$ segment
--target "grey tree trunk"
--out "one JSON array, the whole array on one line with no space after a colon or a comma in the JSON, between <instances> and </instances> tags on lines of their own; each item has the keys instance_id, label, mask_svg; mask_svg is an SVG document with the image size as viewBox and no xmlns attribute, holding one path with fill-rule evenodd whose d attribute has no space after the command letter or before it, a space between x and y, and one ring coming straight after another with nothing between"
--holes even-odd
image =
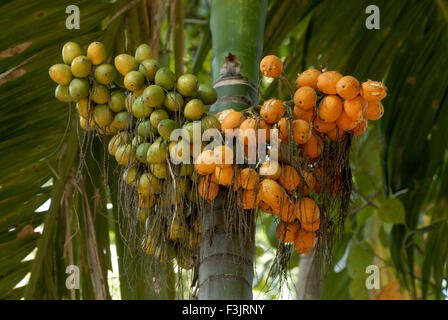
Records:
<instances>
[{"instance_id":1,"label":"grey tree trunk","mask_svg":"<svg viewBox=\"0 0 448 320\"><path fill-rule=\"evenodd\" d=\"M315 249L308 255L301 255L300 259L299 268L299 274L297 284L296 286L297 290L297 300L320 300L322 291L321 262Z\"/></svg>"},{"instance_id":2,"label":"grey tree trunk","mask_svg":"<svg viewBox=\"0 0 448 320\"><path fill-rule=\"evenodd\" d=\"M198 280L199 284L199 288L198 299L203 300L205 299L210 300L222 299L226 300L241 299L252 299L253 262L254 252L254 227L246 236L251 239L242 246L240 245L238 231L232 229L229 234L224 228L225 223L224 218L225 211L222 208L222 197L214 202L213 210L210 206L210 214L205 214L203 221L203 239L201 246L199 276Z\"/></svg>"}]
</instances>

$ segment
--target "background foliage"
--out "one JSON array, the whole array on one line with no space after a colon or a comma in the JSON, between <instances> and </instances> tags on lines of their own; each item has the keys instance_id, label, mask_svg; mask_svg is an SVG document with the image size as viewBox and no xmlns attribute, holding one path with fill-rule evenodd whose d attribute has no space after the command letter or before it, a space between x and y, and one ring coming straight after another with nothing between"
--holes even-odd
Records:
<instances>
[{"instance_id":1,"label":"background foliage","mask_svg":"<svg viewBox=\"0 0 448 320\"><path fill-rule=\"evenodd\" d=\"M2 0L0 6L0 57L0 299L37 298L109 298L118 296L106 283L102 286L95 282L98 276L106 278L112 267L110 245L116 246L120 276L120 298L174 298L174 281L169 281L172 270L167 266L166 275L149 286L141 286L140 273L128 271L138 269L138 261L122 260L126 247L116 226L117 214L114 204L117 183L112 161L106 176L103 143L96 141L84 160L88 165L81 184L75 184L73 168L79 167L80 135L76 125L68 126L74 119L74 105L70 108L53 98L54 86L48 76L48 68L61 60L60 54L63 43L72 39L86 47L92 40L102 40L107 46L110 58L119 53L130 52L141 42L150 43L163 64L175 70L197 73L203 82L211 82L211 38L209 29L210 1L203 0L169 1L50 1ZM355 188L349 219L334 254L334 266L323 284L323 299L364 299L377 297L377 293L368 292L364 285L366 265L380 265L382 287L391 288L397 279L401 286L401 297L441 299L447 294L448 260L447 196L448 192L448 114L447 37L448 5L446 0L373 1L289 0L271 0L269 4L265 31L264 54L278 54L284 61L287 78L294 84L297 73L312 65L354 75L361 80L383 80L389 89L385 102L385 116L358 141L352 153ZM276 294L264 291L274 240L271 221L266 217L259 225L257 236L257 276L253 287L260 297L272 297ZM70 263L81 267L81 289L71 292L65 288L65 267ZM372 3L380 7L381 27L378 31L365 29L365 8ZM71 4L79 5L81 15L81 29L67 31L65 8ZM262 81L263 99L275 95L288 100L288 90L277 82ZM291 260L293 278L297 274L298 255ZM183 19L173 19L179 7L184 11ZM35 211L48 200L52 200L48 209ZM20 281L32 271L30 281Z\"/></svg>"}]
</instances>

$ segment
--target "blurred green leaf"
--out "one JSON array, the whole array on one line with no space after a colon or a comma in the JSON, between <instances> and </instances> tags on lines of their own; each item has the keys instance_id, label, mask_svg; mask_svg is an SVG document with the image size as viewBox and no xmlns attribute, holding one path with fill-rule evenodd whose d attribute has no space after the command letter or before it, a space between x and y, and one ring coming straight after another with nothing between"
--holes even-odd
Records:
<instances>
[{"instance_id":1,"label":"blurred green leaf","mask_svg":"<svg viewBox=\"0 0 448 320\"><path fill-rule=\"evenodd\" d=\"M387 248L388 244L388 242L389 232L387 232L385 226L387 224L383 224L379 231L378 237L382 246L386 248Z\"/></svg>"},{"instance_id":2,"label":"blurred green leaf","mask_svg":"<svg viewBox=\"0 0 448 320\"><path fill-rule=\"evenodd\" d=\"M374 214L374 208L370 206L367 206L359 211L356 215L356 219L358 228L362 228L365 224L368 219Z\"/></svg>"},{"instance_id":3,"label":"blurred green leaf","mask_svg":"<svg viewBox=\"0 0 448 320\"><path fill-rule=\"evenodd\" d=\"M396 224L405 224L405 209L403 204L400 200L396 198L391 197L386 199L382 202L380 207L377 211L379 217L385 222Z\"/></svg>"},{"instance_id":4,"label":"blurred green leaf","mask_svg":"<svg viewBox=\"0 0 448 320\"><path fill-rule=\"evenodd\" d=\"M348 274L347 268L342 271L337 273L331 270L325 280L322 295L322 300L343 300L350 299L349 288L350 284L352 280Z\"/></svg>"},{"instance_id":5,"label":"blurred green leaf","mask_svg":"<svg viewBox=\"0 0 448 320\"><path fill-rule=\"evenodd\" d=\"M350 295L353 300L368 300L369 298L369 292L366 286L366 276L361 274L350 282L349 289Z\"/></svg>"},{"instance_id":6,"label":"blurred green leaf","mask_svg":"<svg viewBox=\"0 0 448 320\"><path fill-rule=\"evenodd\" d=\"M361 244L355 244L350 247L348 258L348 273L350 277L354 279L360 275L365 274L366 267L372 263L374 257L372 247L367 243L365 242Z\"/></svg>"}]
</instances>

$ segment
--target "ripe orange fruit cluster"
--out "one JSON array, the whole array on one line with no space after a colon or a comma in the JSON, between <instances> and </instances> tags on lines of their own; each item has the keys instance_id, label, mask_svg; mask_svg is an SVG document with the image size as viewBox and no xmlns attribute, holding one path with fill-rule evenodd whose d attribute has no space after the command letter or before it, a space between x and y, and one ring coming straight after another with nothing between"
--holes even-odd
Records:
<instances>
[{"instance_id":1,"label":"ripe orange fruit cluster","mask_svg":"<svg viewBox=\"0 0 448 320\"><path fill-rule=\"evenodd\" d=\"M357 135L363 134L366 130L368 125L368 120L377 120L382 117L384 110L381 100L386 97L387 89L383 83L370 80L361 83L354 77L349 75L344 76L335 71L329 71L321 72L315 68L311 68L298 75L296 82L297 89L294 95L294 118L307 121L313 124L315 131L325 135L332 141L339 141L343 139L344 131Z\"/></svg>"},{"instance_id":2,"label":"ripe orange fruit cluster","mask_svg":"<svg viewBox=\"0 0 448 320\"><path fill-rule=\"evenodd\" d=\"M203 150L194 160L195 172L199 175L198 192L202 199L209 201L216 199L219 193L227 188L236 192L237 198L236 204L244 210L253 210L258 208L267 213L277 216L281 222L277 235L278 239L283 242L294 242L297 252L308 254L317 242L317 232L320 226L320 211L316 203L309 197L311 192L315 187L316 180L311 171L305 171L288 164L279 162L275 159L260 161L257 166L251 167L245 165L235 166L236 154L233 149L225 145L220 145L213 149ZM242 124L251 118L245 119L244 115L237 111L230 111L221 119L221 127L236 131L232 131L236 137L240 137ZM242 139L238 142L245 145L246 140Z\"/></svg>"},{"instance_id":3,"label":"ripe orange fruit cluster","mask_svg":"<svg viewBox=\"0 0 448 320\"><path fill-rule=\"evenodd\" d=\"M383 114L384 110L381 100L387 95L387 90L383 83L370 80L360 83L354 76L344 76L335 71L321 71L311 68L297 75L296 88L292 98L293 106L286 102L273 98L265 101L260 110L260 117L273 129L278 129L278 136L280 141L278 159L272 158L258 168L262 178L256 200L256 205L263 211L280 217L280 222L277 228L277 238L283 242L293 242L297 251L301 253L309 253L316 243L320 224L320 210L313 198L312 192L323 193L331 193L337 196L342 196L341 185L342 178L340 169L329 170L335 165L322 165L332 160L322 158L322 153L327 144L342 141L347 134L361 135L366 131L368 120L379 120ZM266 77L277 78L281 75L283 68L280 58L271 55L263 58L260 64L260 71ZM266 166L276 166L280 169L265 175Z\"/></svg>"},{"instance_id":4,"label":"ripe orange fruit cluster","mask_svg":"<svg viewBox=\"0 0 448 320\"><path fill-rule=\"evenodd\" d=\"M211 149L205 148L194 160L195 172L201 176L199 179L199 195L204 199L209 201L215 199L218 195L220 190L219 185L226 187L232 187L233 190L242 189L241 200L238 204L245 209L251 209L255 208L254 204L251 200L255 198L252 190L255 188L259 180L259 175L255 170L249 167L241 168L235 166L236 153L233 148L225 145L220 145ZM270 131L272 119L280 118L285 112L285 108L280 101L272 101L272 104L267 108L266 121L262 117L246 116L241 112L230 109L217 114L219 125L222 136L233 141L237 141L240 149L247 160L251 154L255 154L258 140L262 135L268 142L270 137Z\"/></svg>"},{"instance_id":5,"label":"ripe orange fruit cluster","mask_svg":"<svg viewBox=\"0 0 448 320\"><path fill-rule=\"evenodd\" d=\"M258 208L265 212L278 216L281 222L277 231L277 238L283 242L294 242L295 247L298 252L308 254L316 243L317 239L316 231L320 228L320 212L316 203L308 196L314 188L316 180L310 171L301 173L291 166L273 161L266 161L257 168L240 168L229 163L223 163L222 159L226 157L233 159L234 153L232 149L227 146L218 146L211 150L205 150L195 159L195 169L199 176L198 192L204 200L210 201L216 198L222 188L230 188L237 192L237 205L246 210L252 210ZM299 191L304 196L297 199L293 196Z\"/></svg>"},{"instance_id":6,"label":"ripe orange fruit cluster","mask_svg":"<svg viewBox=\"0 0 448 320\"><path fill-rule=\"evenodd\" d=\"M280 217L280 222L275 233L279 241L284 242L293 242L297 252L304 254L308 254L315 245L318 238L317 233L320 227L320 210L316 203L309 197L309 193L314 187L315 180L312 174L306 173L302 178L293 167L286 165L282 165L281 174L277 180L269 179L265 179L261 182L259 191L257 197L259 208L266 213ZM303 190L302 197L296 197L298 188Z\"/></svg>"}]
</instances>

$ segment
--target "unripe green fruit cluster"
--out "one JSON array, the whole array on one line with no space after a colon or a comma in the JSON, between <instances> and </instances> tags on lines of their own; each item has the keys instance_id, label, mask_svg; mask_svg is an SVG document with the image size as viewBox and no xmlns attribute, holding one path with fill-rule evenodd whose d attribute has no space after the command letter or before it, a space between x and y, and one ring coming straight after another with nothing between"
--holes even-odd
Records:
<instances>
[{"instance_id":1,"label":"unripe green fruit cluster","mask_svg":"<svg viewBox=\"0 0 448 320\"><path fill-rule=\"evenodd\" d=\"M177 164L170 162L173 157L178 158L182 156L179 152L179 147L193 148L183 140L171 141L171 133L176 129L181 129L193 144L193 121L200 121L199 127L202 132L209 128L221 126L215 116L207 114L208 107L218 99L215 89L209 85L200 84L196 75L187 73L178 77L168 68L162 66L153 56L151 47L145 44L138 46L134 56L127 54L120 54L112 59L112 65L106 62L107 55L103 44L99 42L92 42L85 51L76 42L68 42L62 47L62 63L53 65L49 71L50 78L58 84L55 93L56 98L63 102L75 102L80 119L80 126L86 131L96 130L100 135L111 135L108 144L108 152L124 168L123 181L134 187L141 200L138 217L143 223L148 217L147 209L157 205L157 200L165 188L171 171L176 178L176 188L169 193L174 204L183 200L192 202L196 202L196 192L190 190L195 178L193 164ZM170 240L175 241L176 237L171 233Z\"/></svg>"}]
</instances>

